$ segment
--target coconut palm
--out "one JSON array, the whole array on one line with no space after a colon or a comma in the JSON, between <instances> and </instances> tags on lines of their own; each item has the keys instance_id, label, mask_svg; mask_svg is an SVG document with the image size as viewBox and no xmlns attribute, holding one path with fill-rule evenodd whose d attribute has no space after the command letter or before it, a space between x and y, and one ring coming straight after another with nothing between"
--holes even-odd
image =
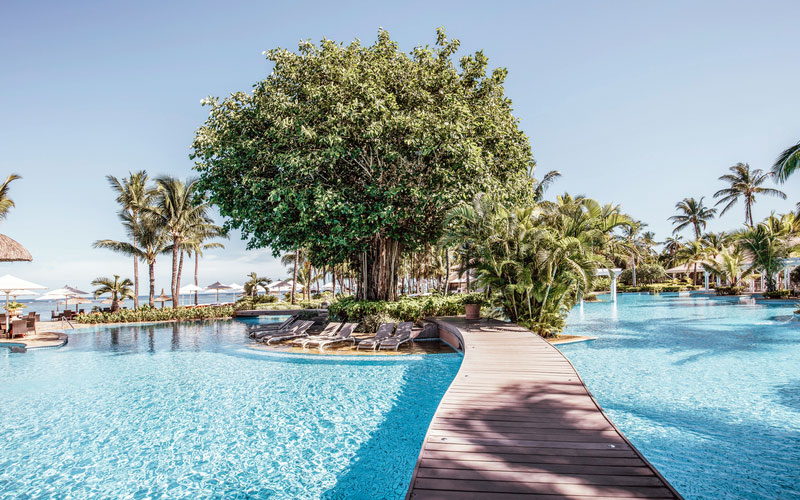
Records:
<instances>
[{"instance_id":1,"label":"coconut palm","mask_svg":"<svg viewBox=\"0 0 800 500\"><path fill-rule=\"evenodd\" d=\"M157 194L153 206L147 208L145 214L164 230L168 235L171 241L172 263L171 289L174 309L178 307L178 286L180 279L181 251L185 244L192 236L193 228L199 225L213 223L207 215L209 206L199 188L197 179L190 179L185 182L171 176L164 176L156 179Z\"/></svg>"},{"instance_id":2,"label":"coconut palm","mask_svg":"<svg viewBox=\"0 0 800 500\"><path fill-rule=\"evenodd\" d=\"M718 254L716 260L707 263L706 266L709 270L713 274L728 282L729 285L733 287L739 286L741 278L751 272L752 266L746 269L746 260L743 251L737 247L724 247Z\"/></svg>"},{"instance_id":3,"label":"coconut palm","mask_svg":"<svg viewBox=\"0 0 800 500\"><path fill-rule=\"evenodd\" d=\"M784 182L791 175L800 168L800 141L798 143L784 150L777 159L772 168L772 173L779 182Z\"/></svg>"},{"instance_id":4,"label":"coconut palm","mask_svg":"<svg viewBox=\"0 0 800 500\"><path fill-rule=\"evenodd\" d=\"M756 202L755 195L766 195L786 199L786 194L777 189L761 187L763 183L775 175L771 172L764 172L760 169L751 170L749 164L743 163L738 163L729 169L731 173L719 177L719 179L728 182L730 187L718 191L714 194L714 198L720 198L716 205L725 204L720 215L723 215L741 199L744 201L745 211L745 224L753 227L752 206Z\"/></svg>"},{"instance_id":5,"label":"coconut palm","mask_svg":"<svg viewBox=\"0 0 800 500\"><path fill-rule=\"evenodd\" d=\"M112 302L111 307L112 313L120 310L119 301L133 298L134 292L132 288L133 282L127 278L120 280L120 275L115 275L113 280L106 277L98 277L91 282L92 285L97 287L94 292L95 300L103 294L110 293Z\"/></svg>"},{"instance_id":6,"label":"coconut palm","mask_svg":"<svg viewBox=\"0 0 800 500\"><path fill-rule=\"evenodd\" d=\"M8 197L9 187L10 183L15 180L21 179L21 176L14 174L10 174L7 178L0 186L0 220L5 219L10 211L15 205L14 201Z\"/></svg>"},{"instance_id":7,"label":"coconut palm","mask_svg":"<svg viewBox=\"0 0 800 500\"><path fill-rule=\"evenodd\" d=\"M745 252L752 262L754 270L765 273L767 291L774 291L776 287L775 275L782 270L785 264L785 259L797 253L797 246L791 243L785 228L778 224L772 224L769 220L741 231L735 234L737 246Z\"/></svg>"},{"instance_id":8,"label":"coconut palm","mask_svg":"<svg viewBox=\"0 0 800 500\"><path fill-rule=\"evenodd\" d=\"M189 256L194 256L194 285L199 286L198 274L199 272L199 258L203 256L204 250L215 249L224 249L224 245L218 242L207 242L208 240L216 238L228 238L228 233L221 227L207 222L202 218L189 228L187 237L184 241L181 250L181 256L179 264L178 283L178 287L180 290L180 278L182 274L183 258L184 251ZM198 305L198 293L194 292L195 305Z\"/></svg>"},{"instance_id":9,"label":"coconut palm","mask_svg":"<svg viewBox=\"0 0 800 500\"><path fill-rule=\"evenodd\" d=\"M132 243L107 239L94 242L93 248L103 248L139 259L147 263L149 270L149 306L154 307L155 291L155 265L157 256L169 250L168 236L156 221L149 218L144 218L135 223L131 214L125 214L122 218L126 231L131 237L132 241L136 241L136 246Z\"/></svg>"},{"instance_id":10,"label":"coconut palm","mask_svg":"<svg viewBox=\"0 0 800 500\"><path fill-rule=\"evenodd\" d=\"M687 265L687 270L693 266L693 281L694 285L697 285L698 271L698 264L705 264L708 258L708 253L705 242L701 238L687 243L676 252L676 262Z\"/></svg>"},{"instance_id":11,"label":"coconut palm","mask_svg":"<svg viewBox=\"0 0 800 500\"><path fill-rule=\"evenodd\" d=\"M675 234L687 227L693 227L696 240L700 240L701 230L705 230L708 221L712 219L716 213L716 209L704 206L703 201L705 197L701 197L700 200L696 200L693 198L685 198L674 206L679 213L668 218L675 226L672 233Z\"/></svg>"},{"instance_id":12,"label":"coconut palm","mask_svg":"<svg viewBox=\"0 0 800 500\"><path fill-rule=\"evenodd\" d=\"M149 178L147 172L143 170L134 173L130 172L128 177L121 180L114 176L110 175L106 176L107 181L117 195L116 201L121 207L120 217L126 214L130 216L134 223L138 223L140 214L149 206L155 194L153 190L147 186ZM139 308L139 281L138 264L139 258L133 255L134 275L134 308ZM132 239L132 244L135 248L137 244L135 233L131 235Z\"/></svg>"},{"instance_id":13,"label":"coconut palm","mask_svg":"<svg viewBox=\"0 0 800 500\"><path fill-rule=\"evenodd\" d=\"M542 200L545 192L562 174L558 171L553 170L548 172L543 176L541 180L535 182L533 190L534 194L534 201L538 202Z\"/></svg>"},{"instance_id":14,"label":"coconut palm","mask_svg":"<svg viewBox=\"0 0 800 500\"><path fill-rule=\"evenodd\" d=\"M248 276L249 280L244 283L244 290L247 295L254 297L258 294L258 288L261 287L267 294L269 291L268 285L272 282L270 278L265 277L261 277L255 272L251 272Z\"/></svg>"},{"instance_id":15,"label":"coconut palm","mask_svg":"<svg viewBox=\"0 0 800 500\"><path fill-rule=\"evenodd\" d=\"M682 236L678 235L674 235L667 238L662 244L663 246L661 259L670 266L674 264L677 252L682 248L684 244Z\"/></svg>"}]
</instances>

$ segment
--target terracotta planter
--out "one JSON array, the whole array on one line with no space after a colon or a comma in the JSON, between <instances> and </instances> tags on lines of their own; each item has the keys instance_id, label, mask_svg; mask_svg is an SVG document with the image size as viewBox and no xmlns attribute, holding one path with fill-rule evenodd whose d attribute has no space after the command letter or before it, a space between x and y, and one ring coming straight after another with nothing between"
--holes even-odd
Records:
<instances>
[{"instance_id":1,"label":"terracotta planter","mask_svg":"<svg viewBox=\"0 0 800 500\"><path fill-rule=\"evenodd\" d=\"M480 304L465 304L465 313L466 319L471 320L475 320L480 319Z\"/></svg>"}]
</instances>

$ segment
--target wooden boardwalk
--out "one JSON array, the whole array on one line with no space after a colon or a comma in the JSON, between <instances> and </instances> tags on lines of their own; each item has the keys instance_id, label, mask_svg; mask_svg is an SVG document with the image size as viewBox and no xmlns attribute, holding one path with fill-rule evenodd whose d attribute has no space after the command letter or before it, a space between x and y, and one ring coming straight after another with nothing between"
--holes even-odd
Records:
<instances>
[{"instance_id":1,"label":"wooden boardwalk","mask_svg":"<svg viewBox=\"0 0 800 500\"><path fill-rule=\"evenodd\" d=\"M443 398L431 423L413 475L407 498L418 500L530 499L655 498L682 498L611 422L588 391L572 365L555 347L522 327L491 320L467 321L462 318L437 318L442 339L463 350L464 358L459 372Z\"/></svg>"}]
</instances>

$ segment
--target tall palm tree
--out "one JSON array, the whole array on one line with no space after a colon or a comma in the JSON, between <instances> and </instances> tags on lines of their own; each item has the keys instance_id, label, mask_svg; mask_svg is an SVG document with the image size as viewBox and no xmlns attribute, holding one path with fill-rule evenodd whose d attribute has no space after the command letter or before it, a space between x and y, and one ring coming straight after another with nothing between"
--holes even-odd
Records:
<instances>
[{"instance_id":1,"label":"tall palm tree","mask_svg":"<svg viewBox=\"0 0 800 500\"><path fill-rule=\"evenodd\" d=\"M155 290L155 274L154 270L157 256L169 250L167 235L156 221L151 218L143 218L135 223L130 213L121 218L128 233L137 244L106 239L97 241L93 244L93 248L105 248L124 255L132 256L147 263L149 270L149 305L154 308Z\"/></svg>"},{"instance_id":2,"label":"tall palm tree","mask_svg":"<svg viewBox=\"0 0 800 500\"><path fill-rule=\"evenodd\" d=\"M700 239L689 242L677 251L676 260L680 263L687 264L687 271L693 264L693 281L694 285L698 285L697 281L698 275L697 270L698 264L704 264L708 257L708 253L705 242Z\"/></svg>"},{"instance_id":3,"label":"tall palm tree","mask_svg":"<svg viewBox=\"0 0 800 500\"><path fill-rule=\"evenodd\" d=\"M153 190L147 185L149 178L145 170L134 172L129 172L129 176L121 180L112 175L106 176L107 181L117 195L116 201L121 207L120 217L128 213L134 223L138 223L140 215L150 204L155 194ZM134 308L139 308L139 288L138 257L133 256L134 274ZM137 245L136 234L132 233L132 243L135 248Z\"/></svg>"},{"instance_id":4,"label":"tall palm tree","mask_svg":"<svg viewBox=\"0 0 800 500\"><path fill-rule=\"evenodd\" d=\"M189 235L183 245L182 252L186 252L189 256L194 255L194 285L198 287L199 258L203 256L203 251L216 248L223 249L224 245L218 242L214 242L206 243L206 241L216 238L228 238L228 234L223 227L201 221L191 226L188 231ZM198 293L194 292L195 305L198 305ZM179 269L179 284L182 265L182 254Z\"/></svg>"},{"instance_id":5,"label":"tall palm tree","mask_svg":"<svg viewBox=\"0 0 800 500\"><path fill-rule=\"evenodd\" d=\"M296 298L295 293L298 281L298 273L300 273L302 269L306 267L306 259L304 250L299 248L292 252L282 255L281 262L283 266L290 267L292 274L292 287L290 293L290 300L291 304L296 304Z\"/></svg>"},{"instance_id":6,"label":"tall palm tree","mask_svg":"<svg viewBox=\"0 0 800 500\"><path fill-rule=\"evenodd\" d=\"M775 175L771 172L764 172L760 169L751 170L748 163L738 163L729 169L731 173L719 177L719 179L728 182L730 187L718 191L714 194L714 198L722 197L715 205L726 204L719 215L724 215L729 209L737 203L740 198L744 200L745 212L745 224L753 227L752 206L755 202L755 196L760 194L786 199L786 194L777 189L761 187L763 183Z\"/></svg>"},{"instance_id":7,"label":"tall palm tree","mask_svg":"<svg viewBox=\"0 0 800 500\"><path fill-rule=\"evenodd\" d=\"M742 249L752 262L754 270L764 272L766 279L766 286L768 291L774 291L776 287L775 275L782 269L785 263L785 259L796 254L798 247L792 243L785 226L779 223L775 224L768 220L757 225L738 232L735 236L738 247Z\"/></svg>"},{"instance_id":8,"label":"tall palm tree","mask_svg":"<svg viewBox=\"0 0 800 500\"><path fill-rule=\"evenodd\" d=\"M173 301L173 308L178 308L178 285L180 277L179 270L181 251L185 243L192 236L192 228L199 224L213 224L207 215L208 205L201 193L197 179L190 179L185 182L170 176L164 176L156 179L157 193L153 206L147 208L146 216L153 219L155 223L162 227L171 240L172 263L171 289Z\"/></svg>"},{"instance_id":9,"label":"tall palm tree","mask_svg":"<svg viewBox=\"0 0 800 500\"><path fill-rule=\"evenodd\" d=\"M684 245L682 236L678 235L674 235L667 238L663 243L662 255L661 257L669 267L674 264L676 255L679 250Z\"/></svg>"},{"instance_id":10,"label":"tall palm tree","mask_svg":"<svg viewBox=\"0 0 800 500\"><path fill-rule=\"evenodd\" d=\"M800 141L798 143L788 148L781 153L772 167L772 173L780 182L784 182L791 175L800 168Z\"/></svg>"},{"instance_id":11,"label":"tall palm tree","mask_svg":"<svg viewBox=\"0 0 800 500\"><path fill-rule=\"evenodd\" d=\"M697 200L692 197L690 198L685 198L674 206L679 213L668 218L675 226L673 230L673 234L678 232L687 227L693 226L696 240L699 240L701 235L701 229L705 230L708 221L712 219L716 213L716 209L707 207L703 205L704 196Z\"/></svg>"},{"instance_id":12,"label":"tall palm tree","mask_svg":"<svg viewBox=\"0 0 800 500\"><path fill-rule=\"evenodd\" d=\"M127 299L133 298L134 292L131 287L133 284L131 280L127 278L120 280L120 275L115 275L113 280L106 277L98 277L91 282L92 285L97 287L94 292L95 299L106 293L110 293L112 302L111 307L112 312L119 311L119 301Z\"/></svg>"},{"instance_id":13,"label":"tall palm tree","mask_svg":"<svg viewBox=\"0 0 800 500\"><path fill-rule=\"evenodd\" d=\"M10 211L15 205L14 201L8 197L9 185L12 181L20 179L22 177L16 174L10 174L0 186L0 220L5 219Z\"/></svg>"}]
</instances>

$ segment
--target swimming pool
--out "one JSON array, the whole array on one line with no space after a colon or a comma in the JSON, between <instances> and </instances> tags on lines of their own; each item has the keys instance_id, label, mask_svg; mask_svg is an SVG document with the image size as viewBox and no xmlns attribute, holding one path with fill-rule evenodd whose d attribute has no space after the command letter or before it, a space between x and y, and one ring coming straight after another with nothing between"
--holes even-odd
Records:
<instances>
[{"instance_id":1,"label":"swimming pool","mask_svg":"<svg viewBox=\"0 0 800 500\"><path fill-rule=\"evenodd\" d=\"M793 316L793 304L741 303L738 299L701 296L683 297L667 294L659 296L622 294L617 304L606 302L588 303L571 311L566 333L599 337L595 341L559 347L577 368L590 390L618 427L687 499L779 499L800 498L800 324Z\"/></svg>"},{"instance_id":2,"label":"swimming pool","mask_svg":"<svg viewBox=\"0 0 800 500\"><path fill-rule=\"evenodd\" d=\"M268 498L272 499L403 498L430 419L462 361L458 354L392 357L309 357L263 353L246 347L245 324L233 321L95 328L72 333L67 347L12 354L0 348L0 429L0 498Z\"/></svg>"}]
</instances>

